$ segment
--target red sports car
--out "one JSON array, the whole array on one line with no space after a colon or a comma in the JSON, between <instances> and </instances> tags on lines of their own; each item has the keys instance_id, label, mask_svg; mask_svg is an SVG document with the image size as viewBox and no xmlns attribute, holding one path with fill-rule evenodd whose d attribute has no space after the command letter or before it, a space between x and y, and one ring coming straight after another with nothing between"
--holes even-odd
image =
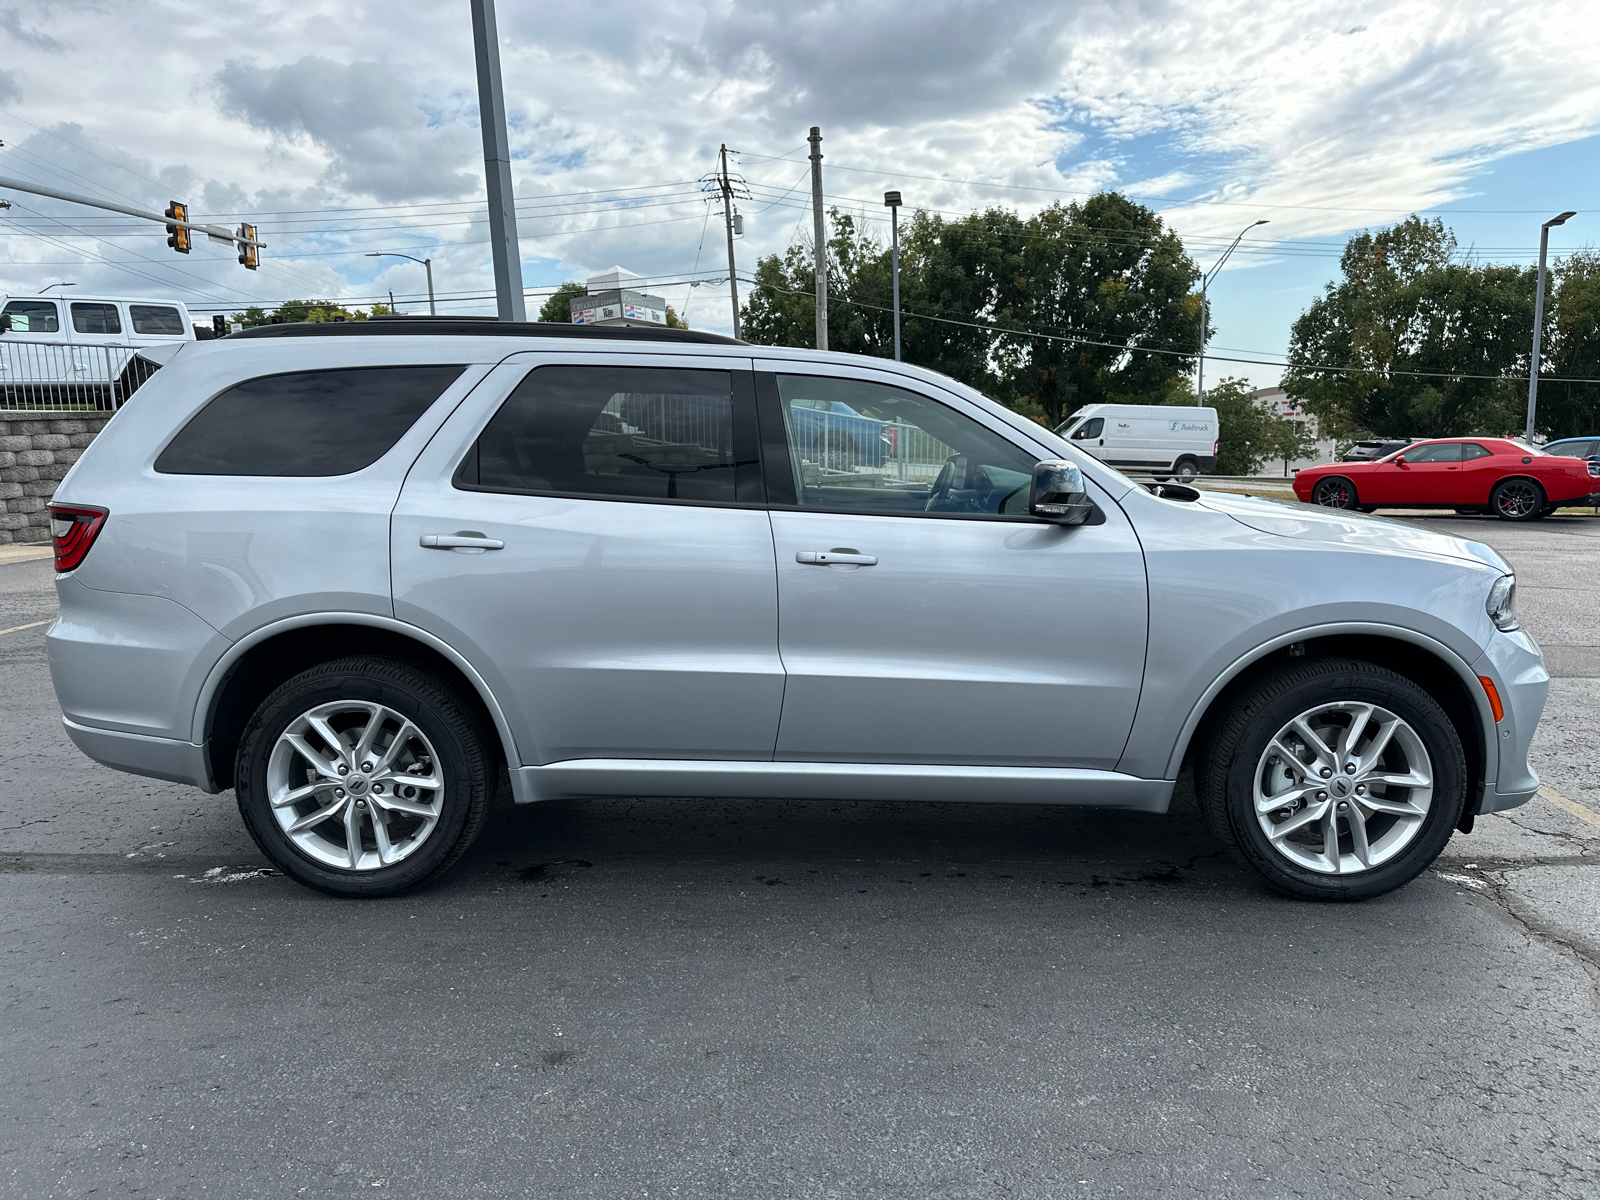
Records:
<instances>
[{"instance_id":1,"label":"red sports car","mask_svg":"<svg viewBox=\"0 0 1600 1200\"><path fill-rule=\"evenodd\" d=\"M1300 501L1367 511L1380 507L1445 507L1470 512L1489 511L1506 520L1519 521L1548 516L1561 504L1592 503L1600 492L1600 462L1547 454L1505 438L1456 438L1414 442L1380 459L1368 462L1339 462L1302 470L1295 476L1294 489Z\"/></svg>"}]
</instances>

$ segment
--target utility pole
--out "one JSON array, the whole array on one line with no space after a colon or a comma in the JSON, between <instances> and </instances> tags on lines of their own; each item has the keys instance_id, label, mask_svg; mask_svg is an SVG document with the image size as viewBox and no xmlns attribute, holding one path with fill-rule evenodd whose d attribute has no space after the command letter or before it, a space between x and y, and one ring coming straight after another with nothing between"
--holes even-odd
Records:
<instances>
[{"instance_id":1,"label":"utility pole","mask_svg":"<svg viewBox=\"0 0 1600 1200\"><path fill-rule=\"evenodd\" d=\"M811 127L809 135L814 225L815 272L816 349L828 350L827 275L827 252L823 206L821 134L820 127Z\"/></svg>"},{"instance_id":2,"label":"utility pole","mask_svg":"<svg viewBox=\"0 0 1600 1200\"><path fill-rule=\"evenodd\" d=\"M896 190L885 193L884 204L891 209L892 239L892 295L894 360L901 361L900 298L898 231L898 209L902 203L901 193Z\"/></svg>"},{"instance_id":3,"label":"utility pole","mask_svg":"<svg viewBox=\"0 0 1600 1200\"><path fill-rule=\"evenodd\" d=\"M732 306L733 337L740 338L740 323L734 240L733 213L733 190L729 177L727 163L727 146L723 144L720 150L720 172L719 183L724 205L729 277Z\"/></svg>"},{"instance_id":4,"label":"utility pole","mask_svg":"<svg viewBox=\"0 0 1600 1200\"><path fill-rule=\"evenodd\" d=\"M1535 313L1525 436L1525 441L1532 446L1535 433L1535 421L1539 370L1540 366L1542 325L1544 305L1548 240L1550 227L1563 225L1569 218L1576 215L1575 211L1566 211L1544 223L1541 228L1537 281Z\"/></svg>"},{"instance_id":5,"label":"utility pole","mask_svg":"<svg viewBox=\"0 0 1600 1200\"><path fill-rule=\"evenodd\" d=\"M505 321L526 321L526 316L510 164L495 13L493 0L470 0L480 106L480 120L484 149L488 211L499 320Z\"/></svg>"}]
</instances>

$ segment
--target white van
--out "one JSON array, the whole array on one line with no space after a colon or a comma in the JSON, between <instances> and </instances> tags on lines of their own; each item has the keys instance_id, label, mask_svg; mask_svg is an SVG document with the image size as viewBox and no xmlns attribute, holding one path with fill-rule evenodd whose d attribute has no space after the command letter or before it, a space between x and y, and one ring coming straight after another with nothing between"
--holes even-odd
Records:
<instances>
[{"instance_id":1,"label":"white van","mask_svg":"<svg viewBox=\"0 0 1600 1200\"><path fill-rule=\"evenodd\" d=\"M1055 431L1098 459L1120 469L1186 479L1215 471L1220 424L1215 408L1148 405L1090 404L1076 411Z\"/></svg>"},{"instance_id":2,"label":"white van","mask_svg":"<svg viewBox=\"0 0 1600 1200\"><path fill-rule=\"evenodd\" d=\"M115 408L155 370L155 360L137 354L142 349L164 345L179 345L197 340L189 313L183 302L154 298L0 294L0 407L74 407Z\"/></svg>"}]
</instances>

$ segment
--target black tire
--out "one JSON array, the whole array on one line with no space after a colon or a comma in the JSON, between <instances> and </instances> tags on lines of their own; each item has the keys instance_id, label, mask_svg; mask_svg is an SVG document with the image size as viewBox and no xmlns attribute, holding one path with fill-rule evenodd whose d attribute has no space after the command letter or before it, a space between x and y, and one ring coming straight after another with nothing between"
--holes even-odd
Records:
<instances>
[{"instance_id":1,"label":"black tire","mask_svg":"<svg viewBox=\"0 0 1600 1200\"><path fill-rule=\"evenodd\" d=\"M1548 501L1543 488L1537 481L1522 476L1502 480L1495 485L1490 494L1490 511L1499 518L1510 521L1528 521L1539 518Z\"/></svg>"},{"instance_id":2,"label":"black tire","mask_svg":"<svg viewBox=\"0 0 1600 1200\"><path fill-rule=\"evenodd\" d=\"M443 872L463 854L482 830L494 794L498 763L472 706L455 688L404 660L362 655L331 661L306 670L282 684L262 702L246 726L236 761L236 795L245 826L261 850L282 872L317 890L344 897L390 896L419 886ZM315 707L344 700L377 702L410 721L420 730L438 760L429 767L444 783L436 823L408 854L393 864L360 870L331 866L298 847L281 826L268 797L268 765L275 746L291 724ZM310 810L321 802L315 799L304 802Z\"/></svg>"},{"instance_id":3,"label":"black tire","mask_svg":"<svg viewBox=\"0 0 1600 1200\"><path fill-rule=\"evenodd\" d=\"M1467 768L1459 736L1443 709L1419 686L1393 671L1357 659L1314 659L1262 673L1206 732L1195 761L1196 796L1209 827L1232 855L1256 870L1272 888L1291 896L1320 901L1357 901L1379 896L1406 884L1429 866L1449 841L1467 798ZM1272 844L1255 812L1255 777L1273 738L1295 718L1322 704L1373 703L1400 717L1418 737L1431 763L1434 787L1427 813L1411 838L1392 857L1369 869L1336 874L1319 872L1294 861ZM1393 820L1374 813L1373 821ZM1348 822L1340 838L1348 840Z\"/></svg>"},{"instance_id":4,"label":"black tire","mask_svg":"<svg viewBox=\"0 0 1600 1200\"><path fill-rule=\"evenodd\" d=\"M1456 507L1454 511L1456 515L1467 516L1483 515L1486 510L1480 507L1474 506L1469 507Z\"/></svg>"},{"instance_id":5,"label":"black tire","mask_svg":"<svg viewBox=\"0 0 1600 1200\"><path fill-rule=\"evenodd\" d=\"M1359 507L1358 494L1355 485L1350 479L1340 476L1329 476L1319 480L1314 486L1312 494L1312 502L1323 506L1340 509L1355 509Z\"/></svg>"},{"instance_id":6,"label":"black tire","mask_svg":"<svg viewBox=\"0 0 1600 1200\"><path fill-rule=\"evenodd\" d=\"M1199 465L1196 459L1189 457L1182 457L1174 463L1173 477L1182 483L1187 483L1200 475Z\"/></svg>"}]
</instances>

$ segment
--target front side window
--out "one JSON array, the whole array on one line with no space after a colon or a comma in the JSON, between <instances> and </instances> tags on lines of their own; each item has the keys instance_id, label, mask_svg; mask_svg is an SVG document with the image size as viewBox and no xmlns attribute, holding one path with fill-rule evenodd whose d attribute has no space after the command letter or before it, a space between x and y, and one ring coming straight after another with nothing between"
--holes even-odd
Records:
<instances>
[{"instance_id":1,"label":"front side window","mask_svg":"<svg viewBox=\"0 0 1600 1200\"><path fill-rule=\"evenodd\" d=\"M534 368L493 416L456 474L457 486L485 491L730 504L736 500L732 372L715 370L559 365Z\"/></svg>"},{"instance_id":2,"label":"front side window","mask_svg":"<svg viewBox=\"0 0 1600 1200\"><path fill-rule=\"evenodd\" d=\"M1462 457L1462 443L1436 443L1407 448L1403 453L1407 464L1460 462Z\"/></svg>"},{"instance_id":3,"label":"front side window","mask_svg":"<svg viewBox=\"0 0 1600 1200\"><path fill-rule=\"evenodd\" d=\"M74 330L78 333L100 335L117 335L122 333L121 319L115 304L94 302L74 302L70 305Z\"/></svg>"},{"instance_id":4,"label":"front side window","mask_svg":"<svg viewBox=\"0 0 1600 1200\"><path fill-rule=\"evenodd\" d=\"M777 388L798 506L856 512L1026 515L1035 457L985 426L932 399L889 385L863 380L779 374Z\"/></svg>"},{"instance_id":5,"label":"front side window","mask_svg":"<svg viewBox=\"0 0 1600 1200\"><path fill-rule=\"evenodd\" d=\"M134 334L182 336L185 332L182 318L177 308L167 306L130 304L130 319Z\"/></svg>"},{"instance_id":6,"label":"front side window","mask_svg":"<svg viewBox=\"0 0 1600 1200\"><path fill-rule=\"evenodd\" d=\"M1104 418L1096 417L1087 421L1078 429L1071 434L1072 440L1082 440L1101 437L1104 426Z\"/></svg>"},{"instance_id":7,"label":"front side window","mask_svg":"<svg viewBox=\"0 0 1600 1200\"><path fill-rule=\"evenodd\" d=\"M59 313L55 303L47 301L16 300L8 302L3 311L4 315L11 317L13 331L31 333L60 333Z\"/></svg>"},{"instance_id":8,"label":"front side window","mask_svg":"<svg viewBox=\"0 0 1600 1200\"><path fill-rule=\"evenodd\" d=\"M363 469L384 455L466 368L460 364L319 370L280 374L246 380L218 394L188 422L156 459L155 471L168 474L324 477L348 474Z\"/></svg>"}]
</instances>

